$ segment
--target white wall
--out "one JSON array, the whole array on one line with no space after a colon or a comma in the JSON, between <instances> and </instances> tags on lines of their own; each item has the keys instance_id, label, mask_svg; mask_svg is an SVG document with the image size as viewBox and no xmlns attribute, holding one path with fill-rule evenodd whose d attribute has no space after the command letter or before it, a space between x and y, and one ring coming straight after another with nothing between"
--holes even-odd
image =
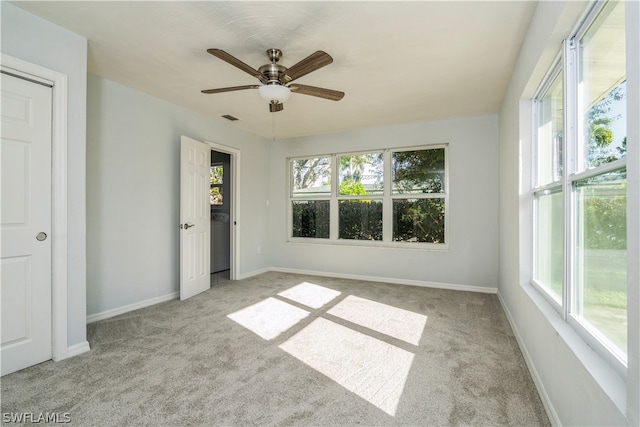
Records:
<instances>
[{"instance_id":1,"label":"white wall","mask_svg":"<svg viewBox=\"0 0 640 427\"><path fill-rule=\"evenodd\" d=\"M531 96L560 49L562 39L568 36L585 11L589 3L573 1L538 2L500 113L500 245L499 294L553 423L565 425L637 425L637 391L639 378L637 369L638 315L629 314L630 337L629 354L630 362L627 382L587 345L529 285L531 269L531 203L528 195L530 168L527 161L531 148ZM638 89L639 71L637 61L628 70L628 103L635 106L637 116L640 99ZM638 2L627 2L627 9L636 15L628 29L627 44L638 52ZM638 311L638 283L630 281L629 302L630 313ZM640 120L633 120L630 115L629 122L635 130L629 133L629 160L634 149L637 153L638 139L632 140L631 135L638 135L637 127ZM629 200L637 207L638 183L629 185ZM638 160L628 162L629 174L638 178ZM629 238L637 248L637 217L629 220L636 235ZM635 400L635 409L626 402Z\"/></svg>"},{"instance_id":2,"label":"white wall","mask_svg":"<svg viewBox=\"0 0 640 427\"><path fill-rule=\"evenodd\" d=\"M67 164L68 230L67 243L68 263L67 306L68 310L67 335L67 343L69 347L86 342L86 266L85 243L86 233L85 210L86 201L85 194L86 102L87 43L85 39L69 31L33 15L5 1L1 1L1 51L9 55L67 75L68 79L68 127Z\"/></svg>"},{"instance_id":3,"label":"white wall","mask_svg":"<svg viewBox=\"0 0 640 427\"><path fill-rule=\"evenodd\" d=\"M271 205L271 266L278 268L375 277L493 289L497 288L498 243L497 204L498 169L497 116L480 117L373 128L335 134L290 139L275 142L272 150ZM292 157L385 148L449 143L449 160L450 200L448 234L449 252L410 249L361 247L334 244L302 243L287 243L287 158Z\"/></svg>"},{"instance_id":4,"label":"white wall","mask_svg":"<svg viewBox=\"0 0 640 427\"><path fill-rule=\"evenodd\" d=\"M241 150L240 209L240 276L265 269L269 265L264 254L257 254L256 246L267 246L268 225L265 196L269 191L269 140L235 130L231 125L204 116L111 81L90 75L88 81L87 188L87 312L92 315L172 294L179 290L179 186L180 136L185 135L198 140L217 143Z\"/></svg>"}]
</instances>

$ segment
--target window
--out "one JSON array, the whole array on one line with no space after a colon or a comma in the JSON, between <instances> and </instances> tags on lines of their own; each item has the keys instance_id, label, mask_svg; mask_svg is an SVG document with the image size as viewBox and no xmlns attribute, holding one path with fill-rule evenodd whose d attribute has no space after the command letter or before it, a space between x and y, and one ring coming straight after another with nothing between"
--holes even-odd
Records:
<instances>
[{"instance_id":1,"label":"window","mask_svg":"<svg viewBox=\"0 0 640 427\"><path fill-rule=\"evenodd\" d=\"M339 174L338 201L338 209L339 239L368 240L383 240L383 197L384 193L382 184L383 174L383 153L379 152L354 155L338 156Z\"/></svg>"},{"instance_id":2,"label":"window","mask_svg":"<svg viewBox=\"0 0 640 427\"><path fill-rule=\"evenodd\" d=\"M596 349L624 368L627 361L627 345L626 162L626 119L625 2L610 1L591 13L593 18L565 44L564 54L559 64L541 86L534 100L536 113L533 190L533 284L556 305L563 316Z\"/></svg>"},{"instance_id":3,"label":"window","mask_svg":"<svg viewBox=\"0 0 640 427\"><path fill-rule=\"evenodd\" d=\"M211 206L223 206L223 180L224 172L222 163L218 163L216 164L212 164L210 168L210 202Z\"/></svg>"},{"instance_id":4,"label":"window","mask_svg":"<svg viewBox=\"0 0 640 427\"><path fill-rule=\"evenodd\" d=\"M535 250L534 279L558 304L562 304L563 272L563 200L562 177L562 148L564 115L563 106L562 68L558 67L553 74L550 84L543 91L537 100L537 141L535 177L536 188L533 193L534 199L534 244Z\"/></svg>"},{"instance_id":5,"label":"window","mask_svg":"<svg viewBox=\"0 0 640 427\"><path fill-rule=\"evenodd\" d=\"M625 2L608 2L579 41L578 56L578 118L583 119L578 136L578 155L575 175L570 181L575 214L573 229L575 249L572 316L583 326L600 334L604 343L626 361L627 340L626 261L626 95Z\"/></svg>"},{"instance_id":6,"label":"window","mask_svg":"<svg viewBox=\"0 0 640 427\"><path fill-rule=\"evenodd\" d=\"M403 244L416 243L444 245L445 241L445 223L447 200L446 146L442 146L350 153L290 160L291 186L290 190L291 226L290 237L325 239L333 241L362 241Z\"/></svg>"},{"instance_id":7,"label":"window","mask_svg":"<svg viewBox=\"0 0 640 427\"><path fill-rule=\"evenodd\" d=\"M446 181L445 166L445 148L392 152L392 192L393 214L393 241L444 243L445 185Z\"/></svg>"},{"instance_id":8,"label":"window","mask_svg":"<svg viewBox=\"0 0 640 427\"><path fill-rule=\"evenodd\" d=\"M329 238L330 226L330 206L331 186L330 182L331 172L331 164L329 156L294 160L291 162L292 178L292 237Z\"/></svg>"}]
</instances>

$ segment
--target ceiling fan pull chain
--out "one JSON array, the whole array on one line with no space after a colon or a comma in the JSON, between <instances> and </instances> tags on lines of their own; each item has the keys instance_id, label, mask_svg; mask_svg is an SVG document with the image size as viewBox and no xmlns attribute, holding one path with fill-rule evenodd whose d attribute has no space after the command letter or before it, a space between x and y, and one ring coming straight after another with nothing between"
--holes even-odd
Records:
<instances>
[{"instance_id":1,"label":"ceiling fan pull chain","mask_svg":"<svg viewBox=\"0 0 640 427\"><path fill-rule=\"evenodd\" d=\"M275 126L275 114L271 114L272 120L272 131L273 139L274 143L276 141Z\"/></svg>"}]
</instances>

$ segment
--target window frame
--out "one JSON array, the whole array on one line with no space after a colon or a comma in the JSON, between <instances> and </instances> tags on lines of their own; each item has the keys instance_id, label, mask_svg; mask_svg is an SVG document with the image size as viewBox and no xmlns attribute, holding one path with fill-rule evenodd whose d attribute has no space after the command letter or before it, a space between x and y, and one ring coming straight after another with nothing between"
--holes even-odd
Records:
<instances>
[{"instance_id":1,"label":"window frame","mask_svg":"<svg viewBox=\"0 0 640 427\"><path fill-rule=\"evenodd\" d=\"M334 180L336 183L335 196L336 202L331 204L332 208L335 203L337 213L336 220L331 222L334 226L335 230L332 229L331 240L335 235L335 240L342 242L384 242L385 225L385 216L384 211L386 206L385 197L385 191L386 179L385 181L386 150L373 150L339 153L334 154L334 160L336 164L336 169L335 180L332 172L332 184ZM341 157L362 155L368 154L381 154L383 159L383 190L382 194L346 195L339 194L340 184L340 167L339 160ZM353 200L372 200L381 201L383 210L382 215L382 239L374 240L340 238L339 208L341 201L351 201Z\"/></svg>"},{"instance_id":2,"label":"window frame","mask_svg":"<svg viewBox=\"0 0 640 427\"><path fill-rule=\"evenodd\" d=\"M224 208L226 205L225 200L224 190L223 192L224 184L224 171L225 167L223 162L217 162L211 164L210 169L217 167L223 167L223 175L221 183L216 183L210 182L210 190L214 188L218 188L219 192L222 197L222 204L211 204L209 208L213 211Z\"/></svg>"},{"instance_id":3,"label":"window frame","mask_svg":"<svg viewBox=\"0 0 640 427\"><path fill-rule=\"evenodd\" d=\"M287 170L287 242L292 243L327 244L334 245L377 247L387 247L445 252L449 252L449 230L450 226L449 201L450 174L449 169L449 143L439 143L414 146L408 146L389 148L376 148L327 154L311 154L302 156L290 157L286 158ZM443 193L392 194L391 171L392 152L429 150L434 149L445 149L445 182L443 186ZM403 199L435 198L444 199L444 243L393 241L393 199ZM339 195L339 158L344 156L382 153L383 161L383 195ZM382 200L383 208L382 219L383 223L381 240L339 239L339 200L360 200L358 199ZM314 158L329 157L331 164L331 192L329 196L322 196L303 198L293 196L293 162L297 160ZM292 204L294 200L330 200L330 238L293 237Z\"/></svg>"},{"instance_id":4,"label":"window frame","mask_svg":"<svg viewBox=\"0 0 640 427\"><path fill-rule=\"evenodd\" d=\"M552 306L561 316L565 299L564 294L565 273L563 268L563 292L560 296L560 302L550 293L546 287L535 279L535 270L538 262L536 250L538 241L536 231L538 217L537 205L538 197L551 194L560 191L563 196L563 222L567 217L566 211L565 188L564 181L567 175L566 159L567 155L566 109L567 105L566 82L566 70L564 66L565 58L564 52L562 49L557 55L549 71L543 79L532 100L533 105L532 112L532 129L533 141L531 153L532 165L531 213L532 221L532 271L530 283ZM545 184L539 184L538 167L539 157L538 153L539 133L538 121L539 111L538 106L541 98L545 96L558 76L562 76L563 92L563 119L564 147L562 155L563 171L561 178ZM563 234L563 267L566 265L567 249L567 237Z\"/></svg>"},{"instance_id":5,"label":"window frame","mask_svg":"<svg viewBox=\"0 0 640 427\"><path fill-rule=\"evenodd\" d=\"M598 21L598 17L611 2L605 1L593 5L586 18L572 34L564 40L562 48L532 98L532 111L531 184L530 193L531 219L531 275L529 283L559 314L564 321L593 349L615 369L625 379L627 375L628 357L629 350L625 353L602 332L587 321L582 321L577 306L577 286L576 271L578 267L577 246L577 198L575 184L580 181L627 168L627 157L593 167L589 166L584 157L586 146L580 139L583 126L583 118L580 112L580 95L578 86L581 58L579 44L583 38ZM560 303L549 293L547 289L535 280L536 256L536 196L558 189L559 185L563 196L563 290ZM563 93L563 173L559 182L555 181L540 186L538 180L538 103L540 98L546 94L560 71L562 73Z\"/></svg>"},{"instance_id":6,"label":"window frame","mask_svg":"<svg viewBox=\"0 0 640 427\"><path fill-rule=\"evenodd\" d=\"M286 161L288 174L287 185L287 201L288 205L287 210L287 235L289 241L315 241L326 242L332 239L333 233L333 204L333 197L336 191L335 182L333 175L336 165L334 155L330 154L314 154L289 158ZM304 197L298 196L294 196L293 191L294 185L293 162L297 160L310 159L315 159L318 158L328 158L330 166L331 188L328 195L317 195ZM293 201L325 201L329 200L330 204L329 237L293 237Z\"/></svg>"}]
</instances>

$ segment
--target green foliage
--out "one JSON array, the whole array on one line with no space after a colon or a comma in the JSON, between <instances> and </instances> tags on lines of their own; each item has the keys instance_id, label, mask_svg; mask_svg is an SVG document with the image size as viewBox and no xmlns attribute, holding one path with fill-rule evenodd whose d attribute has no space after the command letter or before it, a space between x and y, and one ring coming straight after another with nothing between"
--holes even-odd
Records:
<instances>
[{"instance_id":1,"label":"green foliage","mask_svg":"<svg viewBox=\"0 0 640 427\"><path fill-rule=\"evenodd\" d=\"M620 195L611 197L591 197L585 201L584 211L585 221L585 245L587 249L606 249L625 250L627 246L626 196ZM626 185L624 185L622 191L626 191Z\"/></svg>"},{"instance_id":2,"label":"green foliage","mask_svg":"<svg viewBox=\"0 0 640 427\"><path fill-rule=\"evenodd\" d=\"M416 199L412 200L395 200L393 206L393 215L394 219L393 236L393 241L423 242L432 243L444 243L444 217L445 213L444 206L444 199Z\"/></svg>"},{"instance_id":3,"label":"green foliage","mask_svg":"<svg viewBox=\"0 0 640 427\"><path fill-rule=\"evenodd\" d=\"M366 191L360 182L356 182L351 179L343 181L340 185L339 192L340 195L365 195Z\"/></svg>"},{"instance_id":4,"label":"green foliage","mask_svg":"<svg viewBox=\"0 0 640 427\"><path fill-rule=\"evenodd\" d=\"M594 146L601 148L609 146L613 140L613 132L611 129L611 119L605 117L601 117L592 121L590 131L590 137L593 142Z\"/></svg>"},{"instance_id":5,"label":"green foliage","mask_svg":"<svg viewBox=\"0 0 640 427\"><path fill-rule=\"evenodd\" d=\"M612 114L612 104L622 100L626 95L626 88L625 81L608 93L588 110L586 118L587 133L588 137L587 146L589 165L596 166L614 161L622 157L626 154L626 137L624 137L622 147L617 147L613 151L610 147L615 138L612 127L612 122L621 118Z\"/></svg>"},{"instance_id":6,"label":"green foliage","mask_svg":"<svg viewBox=\"0 0 640 427\"><path fill-rule=\"evenodd\" d=\"M444 191L445 150L443 149L436 149L394 152L392 164L392 173L394 188L401 192L408 192L417 190L423 193L440 193Z\"/></svg>"},{"instance_id":7,"label":"green foliage","mask_svg":"<svg viewBox=\"0 0 640 427\"><path fill-rule=\"evenodd\" d=\"M584 294L584 304L588 306L596 306L618 308L623 309L627 309L627 293L623 291L602 290L590 289Z\"/></svg>"},{"instance_id":8,"label":"green foliage","mask_svg":"<svg viewBox=\"0 0 640 427\"><path fill-rule=\"evenodd\" d=\"M382 240L382 202L376 202L357 200L341 200L339 204L339 239L370 240Z\"/></svg>"},{"instance_id":9,"label":"green foliage","mask_svg":"<svg viewBox=\"0 0 640 427\"><path fill-rule=\"evenodd\" d=\"M292 237L329 238L330 208L330 202L324 201L314 201L294 202L292 208L293 214L292 229Z\"/></svg>"}]
</instances>

